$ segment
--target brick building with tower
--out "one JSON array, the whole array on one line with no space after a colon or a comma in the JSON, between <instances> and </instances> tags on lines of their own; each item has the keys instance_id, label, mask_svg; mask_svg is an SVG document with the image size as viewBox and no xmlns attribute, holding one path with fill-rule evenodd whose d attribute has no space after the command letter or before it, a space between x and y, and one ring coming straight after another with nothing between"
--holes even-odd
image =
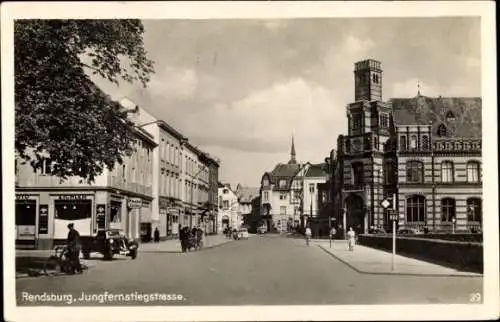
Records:
<instances>
[{"instance_id":1,"label":"brick building with tower","mask_svg":"<svg viewBox=\"0 0 500 322\"><path fill-rule=\"evenodd\" d=\"M338 223L346 227L352 227L359 233L367 232L370 227L382 227L390 231L391 222L387 212L380 204L383 199L396 194L396 202L399 218L397 222L398 228L409 228L422 229L426 227L431 231L475 231L480 229L482 220L481 119L481 98L449 97L426 98L418 91L417 96L410 98L394 98L384 102L382 97L383 81L381 62L370 59L355 63L355 101L347 105L348 134L337 137L337 153L332 152L329 161L330 200Z\"/></svg>"}]
</instances>

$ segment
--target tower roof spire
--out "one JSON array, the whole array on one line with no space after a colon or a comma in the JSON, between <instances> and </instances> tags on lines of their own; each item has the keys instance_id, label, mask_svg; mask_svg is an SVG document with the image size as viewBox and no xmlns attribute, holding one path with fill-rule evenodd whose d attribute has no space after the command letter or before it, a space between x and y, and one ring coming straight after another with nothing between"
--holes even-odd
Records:
<instances>
[{"instance_id":1,"label":"tower roof spire","mask_svg":"<svg viewBox=\"0 0 500 322\"><path fill-rule=\"evenodd\" d=\"M294 137L292 134L292 138L291 153L291 158L289 162L289 164L296 164L296 155L294 143Z\"/></svg>"}]
</instances>

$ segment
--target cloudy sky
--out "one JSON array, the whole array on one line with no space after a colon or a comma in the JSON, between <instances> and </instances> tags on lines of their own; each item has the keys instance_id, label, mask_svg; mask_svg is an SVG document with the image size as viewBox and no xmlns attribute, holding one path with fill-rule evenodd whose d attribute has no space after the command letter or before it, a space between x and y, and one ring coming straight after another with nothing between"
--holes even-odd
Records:
<instances>
[{"instance_id":1,"label":"cloudy sky","mask_svg":"<svg viewBox=\"0 0 500 322\"><path fill-rule=\"evenodd\" d=\"M321 162L336 145L336 136L346 132L345 106L354 98L353 64L358 60L373 58L383 62L383 98L416 96L418 79L422 94L428 96L481 96L480 18L334 18L329 19L254 20L145 20L145 46L151 59L155 61L156 72L147 88L123 83L119 88L100 79L94 80L115 99L129 98L158 118L163 119L189 138L191 142L221 160L220 181L258 187L262 173L273 168L277 162L288 162L292 134L294 134L298 161Z\"/></svg>"}]
</instances>

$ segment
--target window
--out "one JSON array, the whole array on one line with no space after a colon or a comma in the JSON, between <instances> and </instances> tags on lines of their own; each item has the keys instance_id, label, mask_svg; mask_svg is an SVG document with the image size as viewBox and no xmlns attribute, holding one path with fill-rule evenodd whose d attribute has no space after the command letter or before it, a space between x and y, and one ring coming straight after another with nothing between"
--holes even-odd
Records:
<instances>
[{"instance_id":1,"label":"window","mask_svg":"<svg viewBox=\"0 0 500 322\"><path fill-rule=\"evenodd\" d=\"M380 124L381 128L388 128L389 126L389 119L388 115L384 114L381 114L380 119Z\"/></svg>"},{"instance_id":2,"label":"window","mask_svg":"<svg viewBox=\"0 0 500 322\"><path fill-rule=\"evenodd\" d=\"M481 222L482 220L482 200L478 198L471 198L467 199L467 217L469 222Z\"/></svg>"},{"instance_id":3,"label":"window","mask_svg":"<svg viewBox=\"0 0 500 322\"><path fill-rule=\"evenodd\" d=\"M268 179L264 179L263 182L263 186L268 186L269 184L269 180Z\"/></svg>"},{"instance_id":4,"label":"window","mask_svg":"<svg viewBox=\"0 0 500 322\"><path fill-rule=\"evenodd\" d=\"M406 165L407 175L407 182L423 182L423 163L419 161L408 161Z\"/></svg>"},{"instance_id":5,"label":"window","mask_svg":"<svg viewBox=\"0 0 500 322\"><path fill-rule=\"evenodd\" d=\"M121 202L111 201L111 202L110 221L114 223L120 223L121 221Z\"/></svg>"},{"instance_id":6,"label":"window","mask_svg":"<svg viewBox=\"0 0 500 322\"><path fill-rule=\"evenodd\" d=\"M404 151L405 149L406 151L406 136L403 135L399 137L400 143L400 150Z\"/></svg>"},{"instance_id":7,"label":"window","mask_svg":"<svg viewBox=\"0 0 500 322\"><path fill-rule=\"evenodd\" d=\"M414 150L417 149L417 137L416 135L412 135L410 138L410 149Z\"/></svg>"},{"instance_id":8,"label":"window","mask_svg":"<svg viewBox=\"0 0 500 322\"><path fill-rule=\"evenodd\" d=\"M40 170L40 174L43 175L49 175L51 174L52 162L50 159L46 158L42 160L42 162Z\"/></svg>"},{"instance_id":9,"label":"window","mask_svg":"<svg viewBox=\"0 0 500 322\"><path fill-rule=\"evenodd\" d=\"M377 136L374 136L374 147L377 151L379 149L379 145L378 138Z\"/></svg>"},{"instance_id":10,"label":"window","mask_svg":"<svg viewBox=\"0 0 500 322\"><path fill-rule=\"evenodd\" d=\"M363 184L363 164L361 163L356 163L352 164L352 181L353 185L356 185Z\"/></svg>"},{"instance_id":11,"label":"window","mask_svg":"<svg viewBox=\"0 0 500 322\"><path fill-rule=\"evenodd\" d=\"M386 184L393 184L394 182L394 166L392 162L389 162L385 164L384 175L384 180Z\"/></svg>"},{"instance_id":12,"label":"window","mask_svg":"<svg viewBox=\"0 0 500 322\"><path fill-rule=\"evenodd\" d=\"M444 222L452 222L452 218L456 217L455 216L455 200L451 198L445 198L441 200L441 221Z\"/></svg>"},{"instance_id":13,"label":"window","mask_svg":"<svg viewBox=\"0 0 500 322\"><path fill-rule=\"evenodd\" d=\"M450 161L443 161L441 167L441 176L442 182L447 183L453 182L454 177L453 175L454 171L454 167L452 162Z\"/></svg>"},{"instance_id":14,"label":"window","mask_svg":"<svg viewBox=\"0 0 500 322\"><path fill-rule=\"evenodd\" d=\"M59 200L55 200L55 218L65 220L76 220L90 218L92 213L92 204L91 200L77 200L73 201Z\"/></svg>"},{"instance_id":15,"label":"window","mask_svg":"<svg viewBox=\"0 0 500 322\"><path fill-rule=\"evenodd\" d=\"M424 150L428 150L429 148L429 140L427 135L423 135L425 136L422 136L422 149Z\"/></svg>"},{"instance_id":16,"label":"window","mask_svg":"<svg viewBox=\"0 0 500 322\"><path fill-rule=\"evenodd\" d=\"M447 136L447 129L445 125L444 124L440 124L437 131L437 135L441 137L443 137Z\"/></svg>"},{"instance_id":17,"label":"window","mask_svg":"<svg viewBox=\"0 0 500 322\"><path fill-rule=\"evenodd\" d=\"M230 209L229 208L229 200L223 200L223 208L226 210Z\"/></svg>"},{"instance_id":18,"label":"window","mask_svg":"<svg viewBox=\"0 0 500 322\"><path fill-rule=\"evenodd\" d=\"M286 200L287 196L287 194L285 193L280 193L280 200Z\"/></svg>"},{"instance_id":19,"label":"window","mask_svg":"<svg viewBox=\"0 0 500 322\"><path fill-rule=\"evenodd\" d=\"M425 220L425 196L415 195L407 199L406 212L406 218L407 222L424 222Z\"/></svg>"},{"instance_id":20,"label":"window","mask_svg":"<svg viewBox=\"0 0 500 322\"><path fill-rule=\"evenodd\" d=\"M227 189L223 189L223 194L228 194L229 190Z\"/></svg>"},{"instance_id":21,"label":"window","mask_svg":"<svg viewBox=\"0 0 500 322\"><path fill-rule=\"evenodd\" d=\"M286 215L286 206L280 206L280 215Z\"/></svg>"},{"instance_id":22,"label":"window","mask_svg":"<svg viewBox=\"0 0 500 322\"><path fill-rule=\"evenodd\" d=\"M361 126L361 116L359 115L353 115L352 120L352 129L359 129Z\"/></svg>"},{"instance_id":23,"label":"window","mask_svg":"<svg viewBox=\"0 0 500 322\"><path fill-rule=\"evenodd\" d=\"M446 115L447 122L448 121L454 121L455 119L455 117L452 111L448 111Z\"/></svg>"},{"instance_id":24,"label":"window","mask_svg":"<svg viewBox=\"0 0 500 322\"><path fill-rule=\"evenodd\" d=\"M315 191L315 186L312 182L310 185L309 183L309 191L310 193L314 193Z\"/></svg>"},{"instance_id":25,"label":"window","mask_svg":"<svg viewBox=\"0 0 500 322\"><path fill-rule=\"evenodd\" d=\"M265 191L263 197L265 201L268 201L269 199L269 192L266 191L266 193Z\"/></svg>"},{"instance_id":26,"label":"window","mask_svg":"<svg viewBox=\"0 0 500 322\"><path fill-rule=\"evenodd\" d=\"M469 162L468 162L466 167L467 169L467 182L471 182L476 183L480 181L480 177L479 170L480 167L479 162L475 161L471 161Z\"/></svg>"},{"instance_id":27,"label":"window","mask_svg":"<svg viewBox=\"0 0 500 322\"><path fill-rule=\"evenodd\" d=\"M372 78L373 83L378 84L380 79L379 80L379 76L378 74L374 74L373 73Z\"/></svg>"},{"instance_id":28,"label":"window","mask_svg":"<svg viewBox=\"0 0 500 322\"><path fill-rule=\"evenodd\" d=\"M282 188L286 188L286 185L287 181L285 180L279 180L279 187Z\"/></svg>"}]
</instances>

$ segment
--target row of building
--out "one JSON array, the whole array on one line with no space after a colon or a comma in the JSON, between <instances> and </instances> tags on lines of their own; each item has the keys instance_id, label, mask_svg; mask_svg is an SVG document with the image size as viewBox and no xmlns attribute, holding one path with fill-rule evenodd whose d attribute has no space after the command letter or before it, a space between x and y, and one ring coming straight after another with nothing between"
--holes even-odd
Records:
<instances>
[{"instance_id":1,"label":"row of building","mask_svg":"<svg viewBox=\"0 0 500 322\"><path fill-rule=\"evenodd\" d=\"M90 184L81 178L71 177L64 180L51 174L48 158L40 171L34 172L32 167L16 159L16 244L20 247L32 247L40 249L50 249L55 241L65 239L67 234L67 223L72 222L83 237L94 236L107 229L120 229L129 237L147 242L151 240L157 229L162 240L177 236L180 227L202 226L208 233L217 233L221 228L221 222L218 218L219 202L218 198L220 161L195 146L184 136L163 120L156 119L145 110L126 98L119 102L127 112L131 121L135 124L135 151L129 156L125 157L123 164L117 164L112 171L106 170Z\"/></svg>"},{"instance_id":2,"label":"row of building","mask_svg":"<svg viewBox=\"0 0 500 322\"><path fill-rule=\"evenodd\" d=\"M419 88L416 97L404 98L393 98L385 102L382 97L382 70L380 61L369 59L355 63L354 74L354 101L346 106L348 133L337 138L337 149L332 149L323 164L296 163L295 150L292 142L291 160L286 164L278 164L272 171L264 173L261 180L261 219L268 227L283 230L291 225L303 227L310 221L317 230L325 230L332 225L341 229L352 227L359 233L366 233L372 228L382 228L387 231L393 230L390 212L381 205L386 198L395 203L397 229L406 228L434 231L482 231L482 213L481 98L457 97L428 97L421 95Z\"/></svg>"}]
</instances>

